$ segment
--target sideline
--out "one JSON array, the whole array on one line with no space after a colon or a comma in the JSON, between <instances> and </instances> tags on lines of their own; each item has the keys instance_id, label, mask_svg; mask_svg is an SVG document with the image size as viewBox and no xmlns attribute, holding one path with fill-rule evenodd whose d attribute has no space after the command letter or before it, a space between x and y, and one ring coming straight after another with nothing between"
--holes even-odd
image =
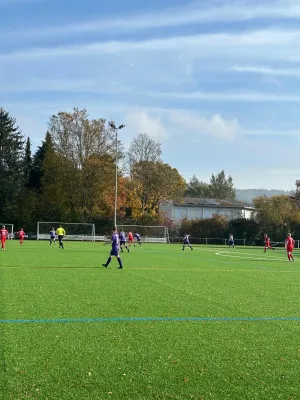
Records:
<instances>
[{"instance_id":1,"label":"sideline","mask_svg":"<svg viewBox=\"0 0 300 400\"><path fill-rule=\"evenodd\" d=\"M215 253L216 255L226 257L233 258L246 259L250 259L254 261L275 261L273 260L284 262L289 262L289 260L287 259L276 257L272 257L257 255L249 253L239 253L235 252L235 253L227 251L220 251ZM294 263L300 260L296 259L295 259ZM242 254L242 255L238 255L240 254Z\"/></svg>"},{"instance_id":2,"label":"sideline","mask_svg":"<svg viewBox=\"0 0 300 400\"><path fill-rule=\"evenodd\" d=\"M58 323L100 323L123 322L195 322L264 322L300 322L300 317L114 317L110 318L74 318L52 319L8 319L0 320L0 324L22 324L27 323L36 324L49 323L53 324Z\"/></svg>"}]
</instances>

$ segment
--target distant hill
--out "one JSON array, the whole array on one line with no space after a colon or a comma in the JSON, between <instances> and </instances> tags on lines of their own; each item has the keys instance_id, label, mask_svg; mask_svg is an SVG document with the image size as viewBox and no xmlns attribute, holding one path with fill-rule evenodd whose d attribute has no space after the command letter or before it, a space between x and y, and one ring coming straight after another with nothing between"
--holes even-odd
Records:
<instances>
[{"instance_id":1,"label":"distant hill","mask_svg":"<svg viewBox=\"0 0 300 400\"><path fill-rule=\"evenodd\" d=\"M291 191L278 190L256 189L236 189L236 194L237 200L244 202L248 204L251 204L254 197L263 196L269 197L277 195L288 195L292 193Z\"/></svg>"}]
</instances>

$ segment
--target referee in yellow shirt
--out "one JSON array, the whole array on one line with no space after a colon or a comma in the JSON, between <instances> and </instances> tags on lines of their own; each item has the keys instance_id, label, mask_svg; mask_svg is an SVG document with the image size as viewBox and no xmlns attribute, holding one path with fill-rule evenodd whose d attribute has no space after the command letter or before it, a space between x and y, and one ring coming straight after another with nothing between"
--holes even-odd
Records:
<instances>
[{"instance_id":1,"label":"referee in yellow shirt","mask_svg":"<svg viewBox=\"0 0 300 400\"><path fill-rule=\"evenodd\" d=\"M64 248L64 246L62 241L64 236L65 236L66 232L65 231L62 227L61 224L58 229L57 227L56 233L58 237L59 244L59 248L65 249Z\"/></svg>"}]
</instances>

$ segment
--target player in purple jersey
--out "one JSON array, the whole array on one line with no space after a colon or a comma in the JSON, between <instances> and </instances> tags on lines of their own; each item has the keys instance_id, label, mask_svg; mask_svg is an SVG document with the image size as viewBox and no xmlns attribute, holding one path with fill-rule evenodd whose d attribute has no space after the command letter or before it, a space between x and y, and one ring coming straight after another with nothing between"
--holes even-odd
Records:
<instances>
[{"instance_id":1,"label":"player in purple jersey","mask_svg":"<svg viewBox=\"0 0 300 400\"><path fill-rule=\"evenodd\" d=\"M119 255L119 236L117 232L117 229L114 225L113 229L113 233L111 238L112 248L110 252L110 255L106 263L101 265L107 268L111 261L113 256L117 257L118 262L119 264L119 268L117 269L123 269L122 261Z\"/></svg>"},{"instance_id":2,"label":"player in purple jersey","mask_svg":"<svg viewBox=\"0 0 300 400\"><path fill-rule=\"evenodd\" d=\"M234 240L233 235L234 234L230 233L228 242L228 246L234 248L235 248Z\"/></svg>"},{"instance_id":3,"label":"player in purple jersey","mask_svg":"<svg viewBox=\"0 0 300 400\"><path fill-rule=\"evenodd\" d=\"M52 228L52 230L50 232L50 244L51 246L53 241L55 244L56 240L56 232L54 228Z\"/></svg>"},{"instance_id":4,"label":"player in purple jersey","mask_svg":"<svg viewBox=\"0 0 300 400\"><path fill-rule=\"evenodd\" d=\"M185 246L188 246L192 251L193 249L194 248L190 245L189 240L189 236L191 235L185 234L183 241L183 246L182 250L186 249L185 248Z\"/></svg>"},{"instance_id":5,"label":"player in purple jersey","mask_svg":"<svg viewBox=\"0 0 300 400\"><path fill-rule=\"evenodd\" d=\"M136 235L134 235L136 239L138 244L141 246L142 244L140 236L140 234L136 233L134 234Z\"/></svg>"},{"instance_id":6,"label":"player in purple jersey","mask_svg":"<svg viewBox=\"0 0 300 400\"><path fill-rule=\"evenodd\" d=\"M119 232L120 248L121 252L123 252L123 250L122 246L124 246L127 250L129 253L129 249L126 245L126 235L124 231L122 229L120 233Z\"/></svg>"}]
</instances>

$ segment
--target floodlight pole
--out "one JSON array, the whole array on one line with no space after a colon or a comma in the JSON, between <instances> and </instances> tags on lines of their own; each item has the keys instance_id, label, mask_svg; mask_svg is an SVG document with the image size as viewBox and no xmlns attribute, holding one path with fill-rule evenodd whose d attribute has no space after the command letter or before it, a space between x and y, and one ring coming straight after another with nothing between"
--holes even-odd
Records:
<instances>
[{"instance_id":1,"label":"floodlight pole","mask_svg":"<svg viewBox=\"0 0 300 400\"><path fill-rule=\"evenodd\" d=\"M117 204L118 186L118 131L124 128L126 126L123 124L117 127L114 123L115 122L110 122L109 125L115 132L115 155L116 159L115 164L115 185L114 204L114 226L117 227Z\"/></svg>"}]
</instances>

